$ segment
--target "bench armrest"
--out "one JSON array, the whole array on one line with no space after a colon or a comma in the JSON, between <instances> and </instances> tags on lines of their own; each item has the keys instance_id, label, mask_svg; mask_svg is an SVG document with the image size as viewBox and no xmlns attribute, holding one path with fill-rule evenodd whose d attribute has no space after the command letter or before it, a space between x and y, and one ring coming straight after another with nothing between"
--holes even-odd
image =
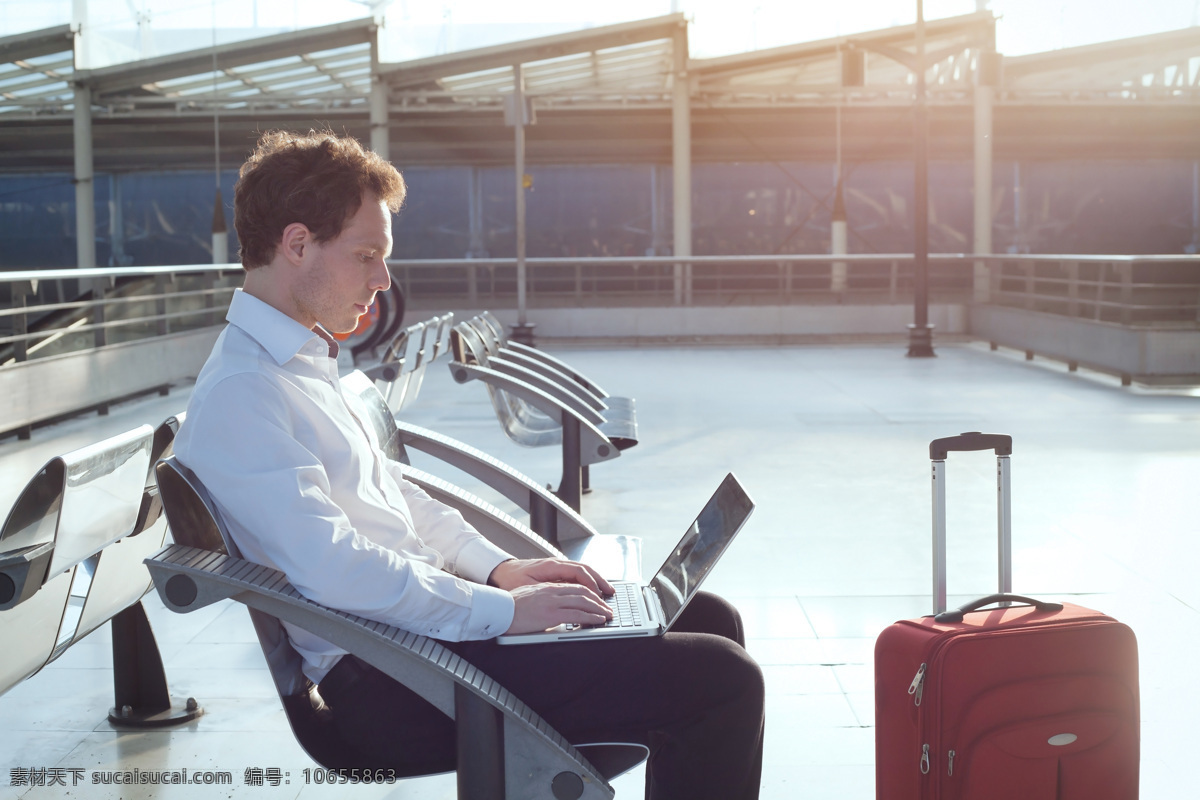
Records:
<instances>
[{"instance_id":1,"label":"bench armrest","mask_svg":"<svg viewBox=\"0 0 1200 800\"><path fill-rule=\"evenodd\" d=\"M560 424L565 416L577 419L580 426L581 464L588 465L619 457L619 450L591 420L583 418L571 408L561 403L549 394L518 378L484 367L454 361L448 366L456 382L465 383L474 380L480 380L489 386L506 392L520 399Z\"/></svg>"},{"instance_id":2,"label":"bench armrest","mask_svg":"<svg viewBox=\"0 0 1200 800\"><path fill-rule=\"evenodd\" d=\"M458 510L466 521L478 530L488 541L505 550L511 555L523 559L550 558L561 558L564 554L532 530L505 512L461 488L421 470L401 464L401 471L405 478L425 491L434 498Z\"/></svg>"},{"instance_id":3,"label":"bench armrest","mask_svg":"<svg viewBox=\"0 0 1200 800\"><path fill-rule=\"evenodd\" d=\"M531 513L534 499L553 510L556 518L555 531L560 542L597 535L597 531L581 516L548 490L531 478L489 454L455 439L424 428L397 421L397 428L403 445L426 453L484 482L526 512Z\"/></svg>"},{"instance_id":4,"label":"bench armrest","mask_svg":"<svg viewBox=\"0 0 1200 800\"><path fill-rule=\"evenodd\" d=\"M227 598L309 631L359 657L421 696L454 720L464 709L480 703L502 718L502 755L507 796L537 800L555 800L553 784L567 781L579 788L581 800L611 800L614 791L582 754L529 708L485 674L432 639L324 607L301 596L281 572L232 557L196 548L169 544L146 562L160 596L170 610L185 613Z\"/></svg>"}]
</instances>

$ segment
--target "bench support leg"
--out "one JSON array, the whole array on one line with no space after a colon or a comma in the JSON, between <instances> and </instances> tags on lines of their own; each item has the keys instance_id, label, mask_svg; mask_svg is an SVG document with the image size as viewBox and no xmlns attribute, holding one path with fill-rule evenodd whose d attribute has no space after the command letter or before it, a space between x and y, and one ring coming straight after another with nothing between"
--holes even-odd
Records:
<instances>
[{"instance_id":1,"label":"bench support leg","mask_svg":"<svg viewBox=\"0 0 1200 800\"><path fill-rule=\"evenodd\" d=\"M579 419L563 414L562 459L563 470L559 489L555 492L561 500L578 513L581 508L583 470L581 455L581 432Z\"/></svg>"},{"instance_id":2,"label":"bench support leg","mask_svg":"<svg viewBox=\"0 0 1200 800\"><path fill-rule=\"evenodd\" d=\"M505 797L504 746L503 732L504 720L502 712L461 685L455 685L455 716L457 745L457 797L461 800L497 800Z\"/></svg>"},{"instance_id":3,"label":"bench support leg","mask_svg":"<svg viewBox=\"0 0 1200 800\"><path fill-rule=\"evenodd\" d=\"M188 722L204 713L194 698L190 698L181 706L173 705L168 690L161 657L143 605L139 602L116 615L112 619L115 706L109 712L109 721L120 726L146 728L168 726Z\"/></svg>"},{"instance_id":4,"label":"bench support leg","mask_svg":"<svg viewBox=\"0 0 1200 800\"><path fill-rule=\"evenodd\" d=\"M558 548L557 517L557 509L541 495L531 490L530 495L530 528L554 546Z\"/></svg>"}]
</instances>

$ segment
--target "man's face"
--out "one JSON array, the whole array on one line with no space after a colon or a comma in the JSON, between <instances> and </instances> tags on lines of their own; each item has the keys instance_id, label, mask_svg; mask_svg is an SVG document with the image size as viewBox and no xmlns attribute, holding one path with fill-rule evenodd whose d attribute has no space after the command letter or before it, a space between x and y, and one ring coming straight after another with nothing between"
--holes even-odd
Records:
<instances>
[{"instance_id":1,"label":"man's face","mask_svg":"<svg viewBox=\"0 0 1200 800\"><path fill-rule=\"evenodd\" d=\"M348 221L337 237L323 244L310 242L304 258L304 263L292 288L293 302L303 321L319 323L332 333L347 333L355 330L359 319L373 302L377 292L387 290L390 285L390 277L385 261L392 251L391 213L384 203L365 195L359 209Z\"/></svg>"}]
</instances>

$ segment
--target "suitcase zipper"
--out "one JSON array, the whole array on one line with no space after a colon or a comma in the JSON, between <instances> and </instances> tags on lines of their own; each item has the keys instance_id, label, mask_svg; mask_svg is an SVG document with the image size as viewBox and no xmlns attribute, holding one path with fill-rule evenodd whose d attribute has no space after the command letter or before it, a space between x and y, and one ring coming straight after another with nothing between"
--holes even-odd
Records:
<instances>
[{"instance_id":1,"label":"suitcase zipper","mask_svg":"<svg viewBox=\"0 0 1200 800\"><path fill-rule=\"evenodd\" d=\"M952 749L948 751L948 763L947 776L953 776L953 769L954 759L956 754L955 750Z\"/></svg>"},{"instance_id":2,"label":"suitcase zipper","mask_svg":"<svg viewBox=\"0 0 1200 800\"><path fill-rule=\"evenodd\" d=\"M922 663L908 689L908 694L914 697L914 705L919 707L922 701L924 678L927 667L927 663Z\"/></svg>"},{"instance_id":3,"label":"suitcase zipper","mask_svg":"<svg viewBox=\"0 0 1200 800\"><path fill-rule=\"evenodd\" d=\"M914 696L915 706L921 706L929 666L939 664L945 650L961 637L951 635L942 637L930 650L927 661L921 664L909 688L909 693ZM920 768L922 776L928 776L931 770L930 744L924 741L928 732L926 720L933 721L938 710L938 695L935 691L929 704L919 709L917 717L918 733L918 741L923 741ZM923 792L937 792L937 781L931 785L925 782Z\"/></svg>"}]
</instances>

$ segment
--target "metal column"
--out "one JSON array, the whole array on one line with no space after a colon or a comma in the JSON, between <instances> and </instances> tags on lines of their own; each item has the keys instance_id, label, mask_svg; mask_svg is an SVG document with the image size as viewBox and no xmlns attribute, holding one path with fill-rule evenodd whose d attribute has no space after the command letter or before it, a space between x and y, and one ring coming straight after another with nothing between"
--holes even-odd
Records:
<instances>
[{"instance_id":1,"label":"metal column","mask_svg":"<svg viewBox=\"0 0 1200 800\"><path fill-rule=\"evenodd\" d=\"M513 338L521 343L532 344L532 328L527 319L526 211L525 152L526 147L525 126L530 122L526 99L522 64L514 64L513 69L512 122L515 132L515 190L516 212L515 217L518 321L512 332Z\"/></svg>"},{"instance_id":2,"label":"metal column","mask_svg":"<svg viewBox=\"0 0 1200 800\"><path fill-rule=\"evenodd\" d=\"M388 85L379 74L379 46L378 42L379 28L375 29L371 43L371 80L369 102L370 148L386 161L390 161L388 90Z\"/></svg>"},{"instance_id":3,"label":"metal column","mask_svg":"<svg viewBox=\"0 0 1200 800\"><path fill-rule=\"evenodd\" d=\"M109 233L110 249L109 266L114 267L128 266L131 262L125 251L125 228L123 220L123 206L120 176L116 174L111 174L109 179L110 195L108 203L109 207Z\"/></svg>"},{"instance_id":4,"label":"metal column","mask_svg":"<svg viewBox=\"0 0 1200 800\"><path fill-rule=\"evenodd\" d=\"M77 265L81 269L91 269L96 267L95 245L95 223L91 102L92 95L89 87L77 84L74 88L74 161L76 206Z\"/></svg>"},{"instance_id":5,"label":"metal column","mask_svg":"<svg viewBox=\"0 0 1200 800\"><path fill-rule=\"evenodd\" d=\"M995 90L992 86L979 84L975 86L974 112L974 254L987 256L993 252L992 236L993 108ZM984 260L974 262L974 301L980 303L988 302L990 298L989 268Z\"/></svg>"},{"instance_id":6,"label":"metal column","mask_svg":"<svg viewBox=\"0 0 1200 800\"><path fill-rule=\"evenodd\" d=\"M909 345L907 353L908 357L931 357L935 355L932 345L932 327L928 321L928 177L927 160L928 134L926 96L925 30L922 0L917 0L914 121L913 131L915 176L914 181L914 322L909 327Z\"/></svg>"},{"instance_id":7,"label":"metal column","mask_svg":"<svg viewBox=\"0 0 1200 800\"><path fill-rule=\"evenodd\" d=\"M485 258L489 255L485 245L485 235L483 213L483 199L482 176L480 168L476 166L471 166L469 174L468 218L469 229L467 259Z\"/></svg>"},{"instance_id":8,"label":"metal column","mask_svg":"<svg viewBox=\"0 0 1200 800\"><path fill-rule=\"evenodd\" d=\"M651 244L648 255L657 256L670 255L670 240L668 236L666 224L668 214L665 203L666 193L666 170L664 166L656 164L650 168L651 188Z\"/></svg>"},{"instance_id":9,"label":"metal column","mask_svg":"<svg viewBox=\"0 0 1200 800\"><path fill-rule=\"evenodd\" d=\"M1193 173L1192 178L1193 182L1192 193L1192 229L1193 227L1191 247L1188 252L1193 253L1200 252L1200 161L1193 162Z\"/></svg>"},{"instance_id":10,"label":"metal column","mask_svg":"<svg viewBox=\"0 0 1200 800\"><path fill-rule=\"evenodd\" d=\"M689 79L687 70L688 60L688 43L686 23L682 23L673 40L672 138L673 170L673 234L674 256L686 258L692 256L691 185L691 148ZM691 265L681 261L675 265L675 304L691 305Z\"/></svg>"},{"instance_id":11,"label":"metal column","mask_svg":"<svg viewBox=\"0 0 1200 800\"><path fill-rule=\"evenodd\" d=\"M974 254L989 255L993 253L992 205L994 156L993 147L993 110L997 86L1001 85L1002 56L995 50L994 26L987 41L983 43L977 55L975 74L974 103ZM980 303L989 302L991 293L990 271L986 261L980 260L974 264L974 301Z\"/></svg>"},{"instance_id":12,"label":"metal column","mask_svg":"<svg viewBox=\"0 0 1200 800\"><path fill-rule=\"evenodd\" d=\"M836 180L834 204L831 223L831 255L846 255L848 251L848 233L843 191L843 185L839 174ZM846 261L833 261L831 271L831 291L842 296L848 288L848 265Z\"/></svg>"},{"instance_id":13,"label":"metal column","mask_svg":"<svg viewBox=\"0 0 1200 800\"><path fill-rule=\"evenodd\" d=\"M225 264L230 263L228 242L228 231L221 190L219 186L215 191L212 225L212 264Z\"/></svg>"}]
</instances>

